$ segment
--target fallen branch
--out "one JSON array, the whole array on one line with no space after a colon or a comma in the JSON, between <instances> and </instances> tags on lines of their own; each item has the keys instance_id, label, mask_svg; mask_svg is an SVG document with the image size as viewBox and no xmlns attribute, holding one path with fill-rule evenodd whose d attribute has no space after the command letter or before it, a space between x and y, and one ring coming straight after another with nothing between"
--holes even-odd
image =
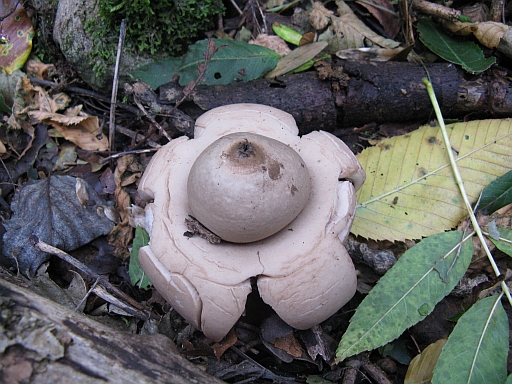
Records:
<instances>
[{"instance_id":1,"label":"fallen branch","mask_svg":"<svg viewBox=\"0 0 512 384\"><path fill-rule=\"evenodd\" d=\"M315 71L280 77L276 79L262 79L250 82L215 86L198 86L188 99L187 112L196 119L203 112L219 106L236 103L256 103L268 105L281 109L292 114L298 124L301 134L316 130L333 131L340 128L359 127L371 122L382 123L417 121L426 121L434 116L430 102L422 80L426 73L424 68L418 64L399 62L373 63L372 62L340 61L335 66L326 68L323 81ZM451 63L425 65L429 73L444 116L448 118L460 118L469 115L473 118L492 118L512 116L512 84L497 71L488 71L487 75L467 80L463 71ZM160 100L166 103L173 103L180 89L171 83L160 87Z\"/></svg>"}]
</instances>

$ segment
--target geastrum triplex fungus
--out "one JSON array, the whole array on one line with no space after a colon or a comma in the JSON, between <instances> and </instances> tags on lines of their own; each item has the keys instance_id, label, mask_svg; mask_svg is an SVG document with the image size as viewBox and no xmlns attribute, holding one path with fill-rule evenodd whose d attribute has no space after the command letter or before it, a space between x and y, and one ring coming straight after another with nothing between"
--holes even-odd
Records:
<instances>
[{"instance_id":1,"label":"geastrum triplex fungus","mask_svg":"<svg viewBox=\"0 0 512 384\"><path fill-rule=\"evenodd\" d=\"M140 249L139 258L142 268L161 295L187 320L212 340L219 341L225 336L244 312L247 295L251 292L250 278L255 277L261 299L271 306L283 321L298 329L307 329L327 319L345 304L356 292L356 274L352 262L342 243L349 232L356 206L355 192L364 182L365 174L356 158L345 144L330 133L318 131L299 137L296 123L290 114L268 106L253 104L234 104L210 110L197 119L193 140L181 136L160 149L152 159L139 185L141 195L153 200L146 207L147 229L150 235L150 244ZM198 236L187 236L192 217L223 241L218 242Z\"/></svg>"}]
</instances>

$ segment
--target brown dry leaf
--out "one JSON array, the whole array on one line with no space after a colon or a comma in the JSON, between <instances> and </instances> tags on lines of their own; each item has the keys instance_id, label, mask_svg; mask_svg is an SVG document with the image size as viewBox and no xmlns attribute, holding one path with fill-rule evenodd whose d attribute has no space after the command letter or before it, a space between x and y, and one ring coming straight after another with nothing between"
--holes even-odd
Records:
<instances>
[{"instance_id":1,"label":"brown dry leaf","mask_svg":"<svg viewBox=\"0 0 512 384\"><path fill-rule=\"evenodd\" d=\"M311 24L316 30L320 30L326 27L329 23L334 13L326 8L321 2L313 2L311 11L309 15L309 19Z\"/></svg>"},{"instance_id":2,"label":"brown dry leaf","mask_svg":"<svg viewBox=\"0 0 512 384\"><path fill-rule=\"evenodd\" d=\"M298 358L302 356L303 350L299 342L295 337L294 333L290 333L282 337L276 338L273 343L275 347L279 348L279 349L283 350L293 357Z\"/></svg>"},{"instance_id":3,"label":"brown dry leaf","mask_svg":"<svg viewBox=\"0 0 512 384\"><path fill-rule=\"evenodd\" d=\"M447 339L443 338L436 341L425 348L423 352L414 357L409 366L405 379L405 383L412 384L429 383L433 376L433 372L443 348L446 343Z\"/></svg>"},{"instance_id":4,"label":"brown dry leaf","mask_svg":"<svg viewBox=\"0 0 512 384\"><path fill-rule=\"evenodd\" d=\"M115 193L116 209L122 221L113 228L108 237L109 243L115 247L116 254L122 255L125 257L129 257L128 248L133 238L133 228L129 225L130 213L130 208L131 204L129 195L124 188L123 185L127 179L131 179L132 170L136 169L140 169L140 167L133 155L128 155L119 159L114 174L114 181L116 186Z\"/></svg>"},{"instance_id":5,"label":"brown dry leaf","mask_svg":"<svg viewBox=\"0 0 512 384\"><path fill-rule=\"evenodd\" d=\"M48 74L55 72L55 66L52 64L46 64L36 60L28 60L25 66L25 71L29 77L35 77L43 80L48 78Z\"/></svg>"},{"instance_id":6,"label":"brown dry leaf","mask_svg":"<svg viewBox=\"0 0 512 384\"><path fill-rule=\"evenodd\" d=\"M400 30L400 22L398 16L395 12L390 0L360 0L356 2L367 9L377 19L384 29L385 33L391 38L395 38Z\"/></svg>"},{"instance_id":7,"label":"brown dry leaf","mask_svg":"<svg viewBox=\"0 0 512 384\"><path fill-rule=\"evenodd\" d=\"M331 16L332 25L319 37L319 41L321 40L329 42L328 50L332 52L348 49L364 47L368 45L377 45L384 48L394 49L398 47L399 43L393 40L384 38L373 31L364 24L353 12L343 0L337 0L338 11L339 17Z\"/></svg>"},{"instance_id":8,"label":"brown dry leaf","mask_svg":"<svg viewBox=\"0 0 512 384\"><path fill-rule=\"evenodd\" d=\"M270 49L282 56L284 56L291 52L291 50L286 43L281 37L274 35L271 36L267 34L259 34L256 38L249 41L249 44L252 44L265 47Z\"/></svg>"},{"instance_id":9,"label":"brown dry leaf","mask_svg":"<svg viewBox=\"0 0 512 384\"><path fill-rule=\"evenodd\" d=\"M238 340L238 339L235 331L233 327L230 331L221 342L215 343L212 347L214 351L214 353L218 360L220 360L221 356L225 353L226 350L235 345Z\"/></svg>"},{"instance_id":10,"label":"brown dry leaf","mask_svg":"<svg viewBox=\"0 0 512 384\"><path fill-rule=\"evenodd\" d=\"M64 114L59 114L54 112L40 111L28 111L29 116L38 121L51 125L67 140L75 144L79 147L85 150L98 151L104 151L108 149L108 141L107 137L103 135L99 126L99 119L95 116L88 116L83 114L80 116L72 115L80 111L75 108L71 115L69 111ZM57 105L54 99L53 102L45 105Z\"/></svg>"},{"instance_id":11,"label":"brown dry leaf","mask_svg":"<svg viewBox=\"0 0 512 384\"><path fill-rule=\"evenodd\" d=\"M0 143L0 154L4 154L8 151L7 150L3 142L1 140Z\"/></svg>"},{"instance_id":12,"label":"brown dry leaf","mask_svg":"<svg viewBox=\"0 0 512 384\"><path fill-rule=\"evenodd\" d=\"M511 27L501 23L491 21L479 23L467 23L455 21L451 22L446 21L442 25L451 32L458 35L469 35L473 34L479 41L483 45L491 49L497 48L501 39L504 35Z\"/></svg>"}]
</instances>

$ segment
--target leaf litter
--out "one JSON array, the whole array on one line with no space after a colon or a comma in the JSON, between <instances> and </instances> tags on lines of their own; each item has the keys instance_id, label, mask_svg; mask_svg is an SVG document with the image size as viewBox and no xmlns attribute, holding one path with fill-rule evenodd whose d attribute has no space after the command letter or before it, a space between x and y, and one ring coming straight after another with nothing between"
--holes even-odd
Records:
<instances>
[{"instance_id":1,"label":"leaf litter","mask_svg":"<svg viewBox=\"0 0 512 384\"><path fill-rule=\"evenodd\" d=\"M314 7L321 13L317 16L319 20L323 18L324 28L329 26L328 31L324 37L329 38L329 34L341 36L345 32L349 39L344 42L350 44L353 42L357 45L361 43L361 36L365 36L362 39L364 44L367 42L365 32L358 31L356 27L351 26L356 32L352 30L344 31L340 31L341 26L331 18L339 16L334 16L334 12L330 11L326 12L320 7L320 3L314 3ZM442 283L445 284L451 283L451 275L455 264L439 261L435 263L432 271L433 275L437 274ZM417 311L420 316L424 316L432 310L432 305L425 302L420 305L417 309ZM118 179L117 184L118 188L124 184L129 184L137 179L137 175L132 177L128 177L124 183ZM130 200L126 198L126 194L124 197L118 199L118 204L121 206ZM236 340L231 339L227 344L231 347L235 345ZM293 343L286 342L284 350L292 347ZM54 119L57 123L61 123L60 118L62 117L58 116ZM225 352L222 350L221 354ZM393 203L394 199L390 202ZM37 116L42 117L43 115Z\"/></svg>"}]
</instances>

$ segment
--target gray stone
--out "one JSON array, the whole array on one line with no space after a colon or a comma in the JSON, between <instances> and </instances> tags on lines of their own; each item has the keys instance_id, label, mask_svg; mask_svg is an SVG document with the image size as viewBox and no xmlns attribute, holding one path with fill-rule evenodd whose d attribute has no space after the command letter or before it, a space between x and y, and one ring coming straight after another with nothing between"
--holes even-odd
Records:
<instances>
[{"instance_id":1,"label":"gray stone","mask_svg":"<svg viewBox=\"0 0 512 384\"><path fill-rule=\"evenodd\" d=\"M94 89L103 93L107 93L111 91L115 62L115 57L109 61L94 55L94 47L102 43L111 45L111 52L117 52L118 34L113 32L107 39L94 38L91 33L86 31L86 21L93 19L97 23L102 23L99 13L97 0L60 0L55 18L53 36L56 42L69 63L73 65L80 77ZM162 56L154 56L134 55L124 49L120 71L120 84L130 80L129 72ZM92 69L96 66L107 67L106 73L99 75Z\"/></svg>"}]
</instances>

